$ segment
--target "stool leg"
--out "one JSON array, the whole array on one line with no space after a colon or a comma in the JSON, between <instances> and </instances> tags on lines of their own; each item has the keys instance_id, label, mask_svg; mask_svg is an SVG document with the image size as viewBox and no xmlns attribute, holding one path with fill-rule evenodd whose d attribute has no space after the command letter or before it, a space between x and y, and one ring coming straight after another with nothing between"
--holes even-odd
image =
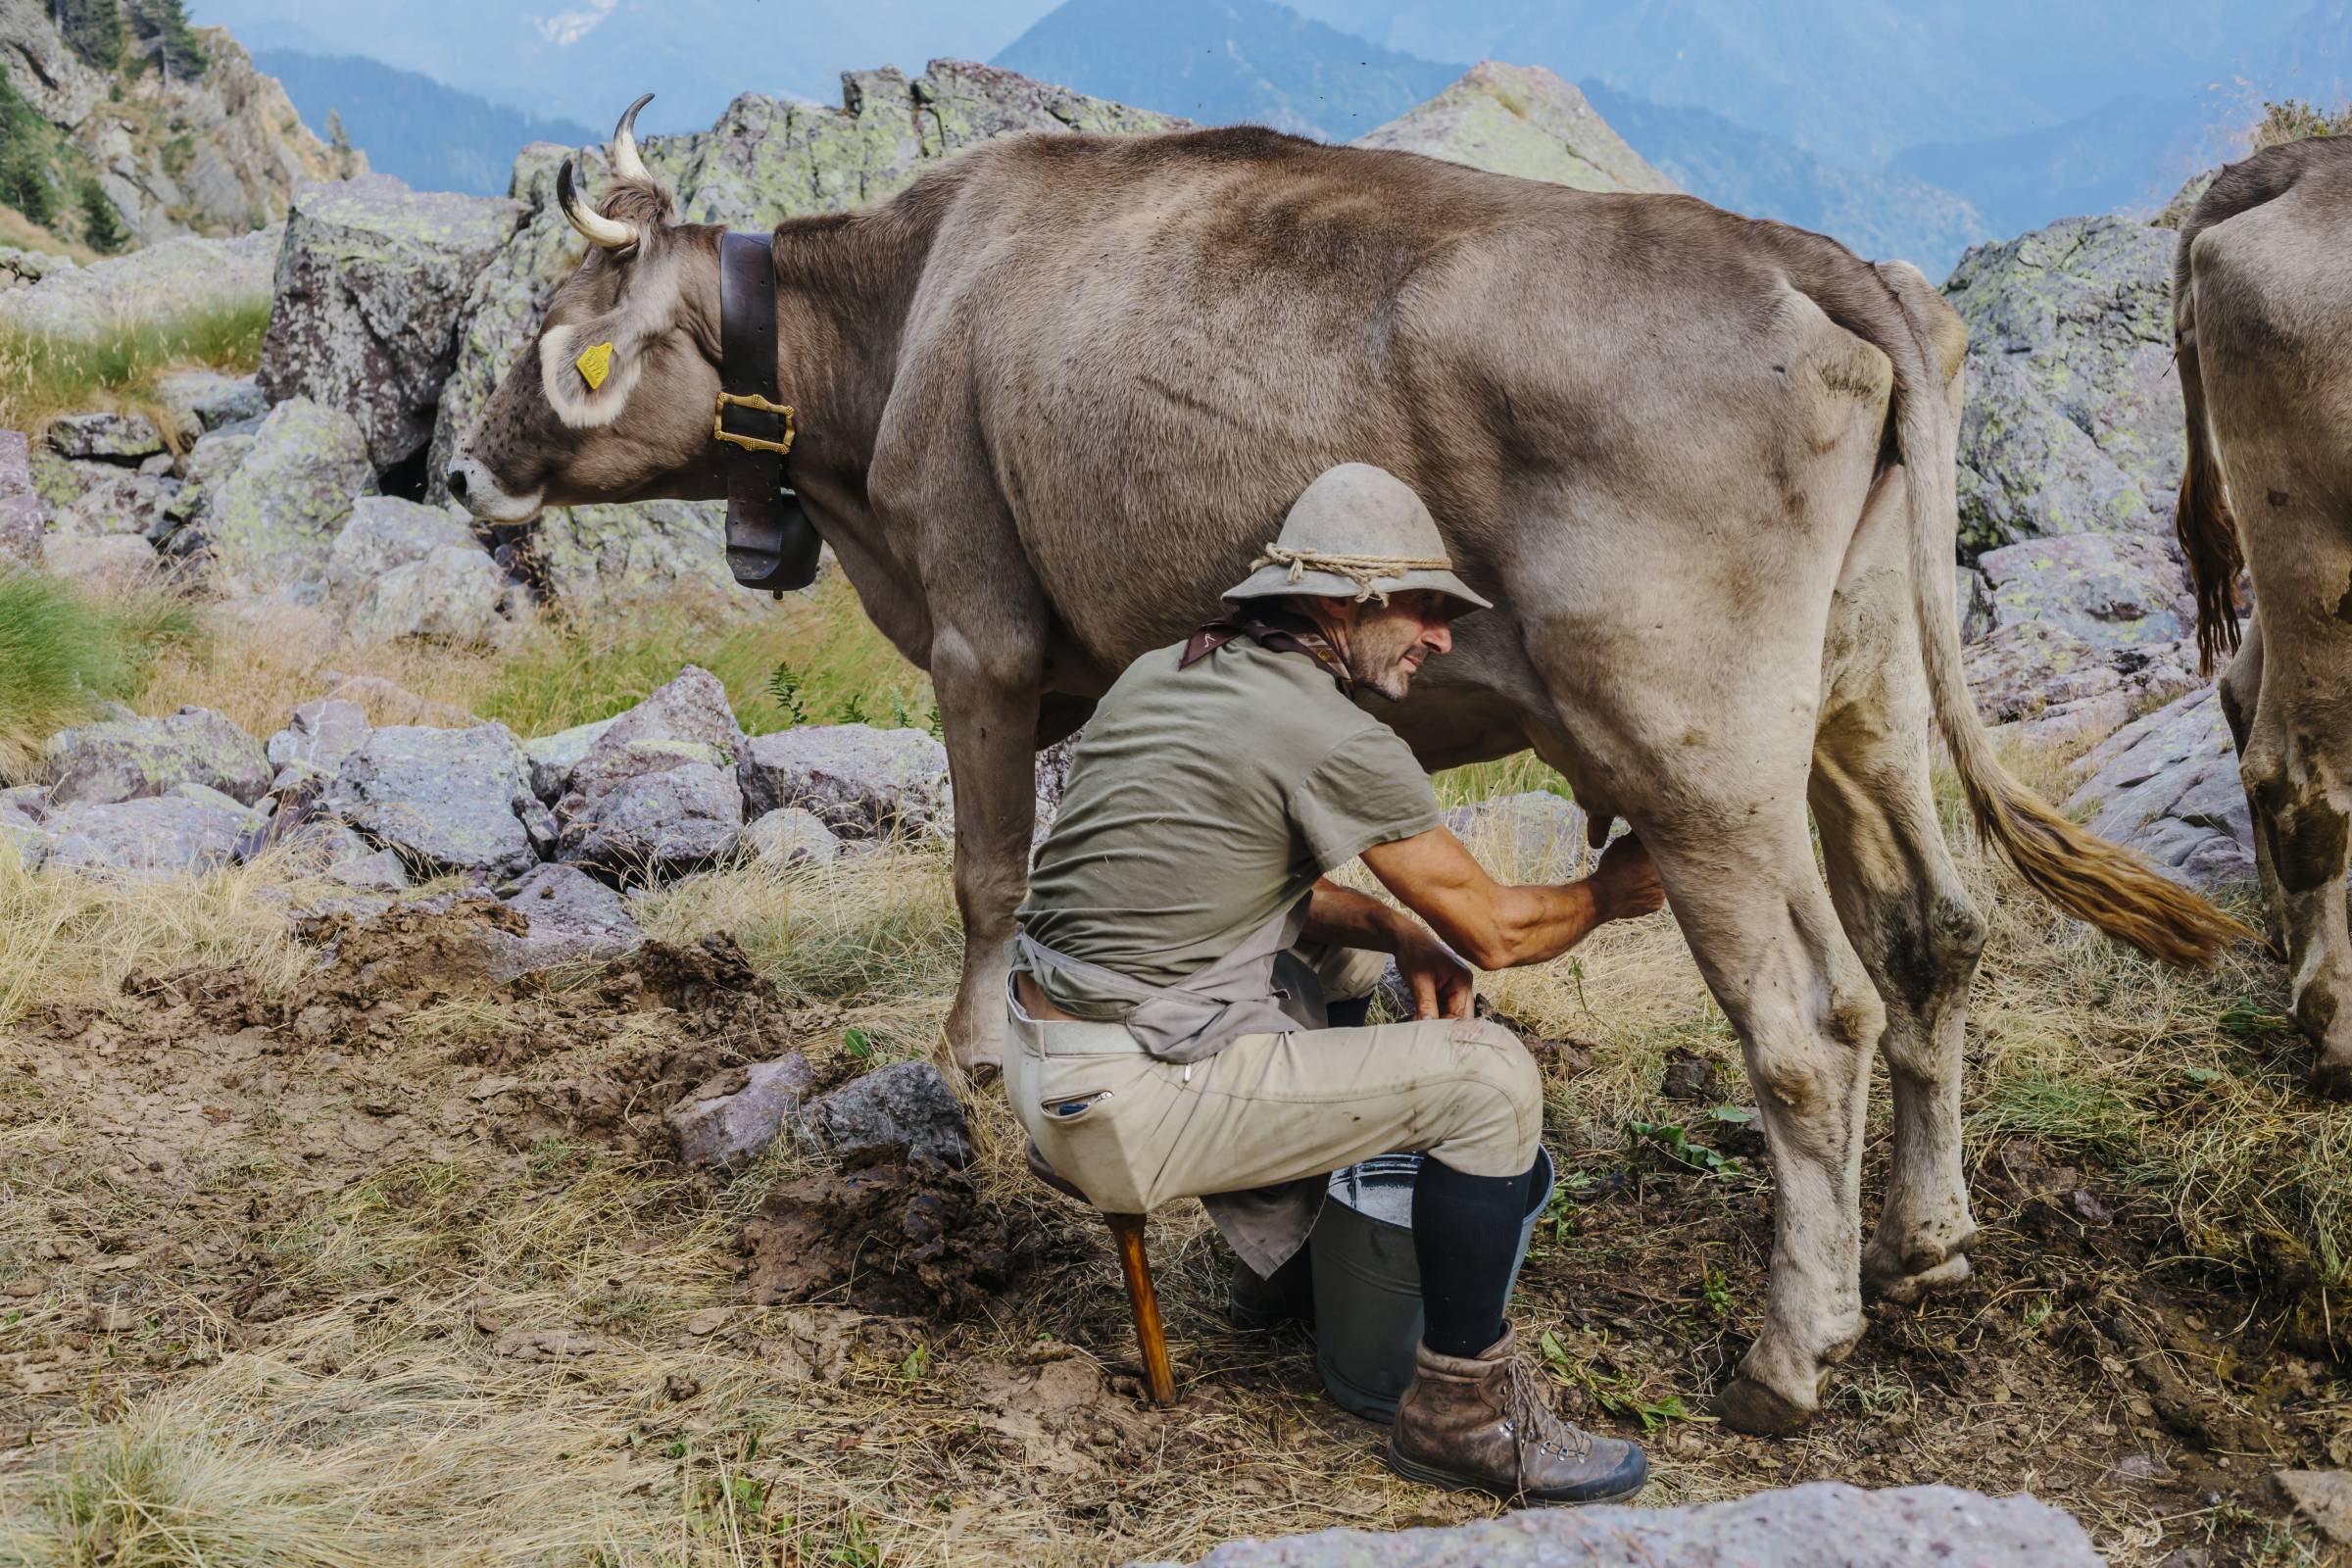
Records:
<instances>
[{"instance_id":1,"label":"stool leg","mask_svg":"<svg viewBox=\"0 0 2352 1568\"><path fill-rule=\"evenodd\" d=\"M1115 1239L1130 1300L1149 1393L1153 1404L1165 1407L1176 1401L1173 1372L1145 1248L1145 1215L1112 1213L1104 1215Z\"/></svg>"}]
</instances>

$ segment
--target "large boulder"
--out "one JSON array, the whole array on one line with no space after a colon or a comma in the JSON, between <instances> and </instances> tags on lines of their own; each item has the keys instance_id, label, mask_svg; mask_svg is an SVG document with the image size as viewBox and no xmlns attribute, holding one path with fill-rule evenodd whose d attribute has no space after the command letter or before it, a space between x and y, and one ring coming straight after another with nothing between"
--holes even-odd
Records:
<instances>
[{"instance_id":1,"label":"large boulder","mask_svg":"<svg viewBox=\"0 0 2352 1568\"><path fill-rule=\"evenodd\" d=\"M1955 1488L1927 1486L1873 1492L1835 1482L1815 1482L1716 1503L1664 1507L1615 1505L1519 1510L1462 1525L1386 1533L1345 1528L1263 1541L1240 1541L1212 1549L1194 1568L1617 1568L1626 1564L1673 1564L1675 1568L2103 1568L2104 1560L2070 1514L2026 1494L1996 1499Z\"/></svg>"},{"instance_id":2,"label":"large boulder","mask_svg":"<svg viewBox=\"0 0 2352 1568\"><path fill-rule=\"evenodd\" d=\"M1404 150L1493 172L1596 191L1675 192L1678 187L1624 141L1576 87L1546 69L1485 61L1436 96L1356 140L1356 146Z\"/></svg>"},{"instance_id":3,"label":"large boulder","mask_svg":"<svg viewBox=\"0 0 2352 1568\"><path fill-rule=\"evenodd\" d=\"M568 796L580 803L594 802L627 780L692 763L733 770L746 754L747 741L733 714L722 683L706 669L687 664L676 677L619 715L590 741L567 776Z\"/></svg>"},{"instance_id":4,"label":"large boulder","mask_svg":"<svg viewBox=\"0 0 2352 1568\"><path fill-rule=\"evenodd\" d=\"M2175 234L2116 218L2067 219L2005 243L1975 247L1964 256L1942 291L1971 328L1967 363L1970 390L1960 448L1961 542L1968 554L2039 536L2099 532L2167 533L2182 466L2182 414L2173 359L2170 278Z\"/></svg>"},{"instance_id":5,"label":"large boulder","mask_svg":"<svg viewBox=\"0 0 2352 1568\"><path fill-rule=\"evenodd\" d=\"M2100 648L2052 621L2024 620L2008 624L1964 650L1963 666L1975 703L1997 736L2049 746L2098 739L2119 728L2151 703L2167 700L2196 687L2194 645L2181 642Z\"/></svg>"},{"instance_id":6,"label":"large boulder","mask_svg":"<svg viewBox=\"0 0 2352 1568\"><path fill-rule=\"evenodd\" d=\"M353 638L360 643L385 643L408 637L423 637L457 645L489 645L500 641L512 624L501 614L510 593L509 580L492 558L469 540L466 544L441 546L420 559L392 567L371 580L351 612L348 628Z\"/></svg>"},{"instance_id":7,"label":"large boulder","mask_svg":"<svg viewBox=\"0 0 2352 1568\"><path fill-rule=\"evenodd\" d=\"M34 487L27 439L22 432L0 429L0 559L30 566L40 564L49 509Z\"/></svg>"},{"instance_id":8,"label":"large boulder","mask_svg":"<svg viewBox=\"0 0 2352 1568\"><path fill-rule=\"evenodd\" d=\"M812 813L840 838L865 839L945 831L950 825L951 798L946 751L941 743L920 730L849 724L801 727L753 738L740 770L747 811L760 816L783 807L798 807Z\"/></svg>"},{"instance_id":9,"label":"large boulder","mask_svg":"<svg viewBox=\"0 0 2352 1568\"><path fill-rule=\"evenodd\" d=\"M957 1170L971 1163L972 1152L966 1119L953 1090L937 1067L926 1061L906 1061L881 1067L817 1100L792 1116L795 1131L803 1145L853 1165L885 1160L933 1160Z\"/></svg>"},{"instance_id":10,"label":"large boulder","mask_svg":"<svg viewBox=\"0 0 2352 1568\"><path fill-rule=\"evenodd\" d=\"M275 270L275 298L261 362L260 384L273 401L301 395L354 413L378 469L404 462L428 444L442 385L455 363L457 318L479 272L513 235L525 210L509 199L413 191L393 175L370 175L299 187L291 207Z\"/></svg>"},{"instance_id":11,"label":"large boulder","mask_svg":"<svg viewBox=\"0 0 2352 1568\"><path fill-rule=\"evenodd\" d=\"M240 837L263 819L227 797L198 785L182 785L166 794L119 802L58 805L44 814L46 866L147 877L165 877L225 865L233 857Z\"/></svg>"},{"instance_id":12,"label":"large boulder","mask_svg":"<svg viewBox=\"0 0 2352 1568\"><path fill-rule=\"evenodd\" d=\"M268 791L272 771L263 746L218 711L187 706L163 718L121 716L58 733L44 746L42 779L53 804L111 804L170 794L186 784L202 785L249 806Z\"/></svg>"},{"instance_id":13,"label":"large boulder","mask_svg":"<svg viewBox=\"0 0 2352 1568\"><path fill-rule=\"evenodd\" d=\"M396 849L412 869L425 875L455 872L495 879L519 876L540 862L540 847L552 843L555 823L529 788L527 768L519 744L506 725L492 723L452 730L394 725L372 730L340 766L331 799L345 820L380 845Z\"/></svg>"},{"instance_id":14,"label":"large boulder","mask_svg":"<svg viewBox=\"0 0 2352 1568\"><path fill-rule=\"evenodd\" d=\"M2207 889L2251 882L2255 876L2251 818L2217 687L2205 687L2136 720L2107 738L2081 761L2084 779L2065 805L2071 813L2088 812L2090 830L2144 854L2177 879Z\"/></svg>"},{"instance_id":15,"label":"large boulder","mask_svg":"<svg viewBox=\"0 0 2352 1568\"><path fill-rule=\"evenodd\" d=\"M623 779L590 800L568 796L562 821L562 858L570 863L591 865L622 879L648 879L708 867L732 857L738 847L742 826L742 795L733 769L702 761L688 761Z\"/></svg>"},{"instance_id":16,"label":"large boulder","mask_svg":"<svg viewBox=\"0 0 2352 1568\"><path fill-rule=\"evenodd\" d=\"M1173 128L1185 122L966 62L939 61L913 80L895 70L847 73L839 108L749 93L737 97L709 132L658 138L642 148L649 169L674 191L681 220L764 231L779 219L844 211L895 193L941 159L991 137L1021 132L1129 134ZM577 175L593 190L611 174L602 153L540 143L518 155L512 187L527 215L509 240L482 268L458 317L455 367L442 389L426 471L436 500L457 447L474 428L498 380L535 335L554 288L571 272L585 247L556 208L555 173L565 157L584 158ZM733 592L718 546L722 509L714 505L649 503L630 508L553 509L537 524L534 546L552 596L631 592L644 577L705 581Z\"/></svg>"},{"instance_id":17,"label":"large boulder","mask_svg":"<svg viewBox=\"0 0 2352 1568\"><path fill-rule=\"evenodd\" d=\"M464 546L482 553L468 518L449 508L427 506L395 497L372 495L358 498L329 549L325 578L330 595L355 601L384 572L425 558L443 547Z\"/></svg>"},{"instance_id":18,"label":"large boulder","mask_svg":"<svg viewBox=\"0 0 2352 1568\"><path fill-rule=\"evenodd\" d=\"M2097 647L2175 642L2192 633L2195 608L2170 544L2150 534L2126 533L2034 539L1985 552L1977 561L1990 591L1994 629L2032 620L2058 626Z\"/></svg>"},{"instance_id":19,"label":"large boulder","mask_svg":"<svg viewBox=\"0 0 2352 1568\"><path fill-rule=\"evenodd\" d=\"M301 604L316 604L325 596L327 567L335 538L352 515L356 499L376 489L364 434L350 416L300 397L276 405L232 468L217 485L210 485L198 529L209 556L213 585L230 597L279 596Z\"/></svg>"}]
</instances>

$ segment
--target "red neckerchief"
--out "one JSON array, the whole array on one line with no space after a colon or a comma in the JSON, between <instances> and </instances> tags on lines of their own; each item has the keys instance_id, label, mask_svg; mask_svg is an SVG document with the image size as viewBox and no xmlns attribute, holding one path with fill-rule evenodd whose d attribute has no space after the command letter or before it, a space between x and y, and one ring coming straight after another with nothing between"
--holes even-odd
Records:
<instances>
[{"instance_id":1,"label":"red neckerchief","mask_svg":"<svg viewBox=\"0 0 2352 1568\"><path fill-rule=\"evenodd\" d=\"M1271 651L1305 655L1334 679L1342 695L1352 697L1352 679L1342 658L1318 626L1304 616L1289 611L1267 611L1257 614L1239 614L1204 624L1193 633L1180 658L1179 668L1186 668L1239 637L1247 637Z\"/></svg>"}]
</instances>

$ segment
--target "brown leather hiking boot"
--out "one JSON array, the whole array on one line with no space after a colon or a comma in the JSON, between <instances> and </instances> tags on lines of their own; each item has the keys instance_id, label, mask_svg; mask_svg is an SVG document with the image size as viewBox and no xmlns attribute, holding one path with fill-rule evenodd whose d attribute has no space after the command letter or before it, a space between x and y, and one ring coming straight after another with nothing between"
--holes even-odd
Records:
<instances>
[{"instance_id":1,"label":"brown leather hiking boot","mask_svg":"<svg viewBox=\"0 0 2352 1568\"><path fill-rule=\"evenodd\" d=\"M1646 1483L1646 1458L1637 1444L1590 1434L1552 1414L1531 1368L1515 1354L1515 1336L1507 1327L1500 1341L1474 1359L1444 1356L1417 1346L1415 1378L1398 1404L1386 1456L1387 1464L1402 1477L1450 1490L1477 1490L1515 1504L1573 1504L1627 1497Z\"/></svg>"}]
</instances>

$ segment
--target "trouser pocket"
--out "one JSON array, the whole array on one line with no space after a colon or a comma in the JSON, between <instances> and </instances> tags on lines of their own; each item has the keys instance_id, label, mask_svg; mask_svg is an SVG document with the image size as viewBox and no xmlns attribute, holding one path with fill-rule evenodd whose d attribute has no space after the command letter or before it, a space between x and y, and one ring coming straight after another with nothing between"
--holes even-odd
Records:
<instances>
[{"instance_id":1,"label":"trouser pocket","mask_svg":"<svg viewBox=\"0 0 2352 1568\"><path fill-rule=\"evenodd\" d=\"M1112 1057L1047 1057L1020 1115L1054 1170L1081 1189L1097 1206L1110 1212L1141 1212L1147 1205L1146 1186L1158 1162L1151 1146L1165 1117L1156 1063L1139 1053Z\"/></svg>"}]
</instances>

